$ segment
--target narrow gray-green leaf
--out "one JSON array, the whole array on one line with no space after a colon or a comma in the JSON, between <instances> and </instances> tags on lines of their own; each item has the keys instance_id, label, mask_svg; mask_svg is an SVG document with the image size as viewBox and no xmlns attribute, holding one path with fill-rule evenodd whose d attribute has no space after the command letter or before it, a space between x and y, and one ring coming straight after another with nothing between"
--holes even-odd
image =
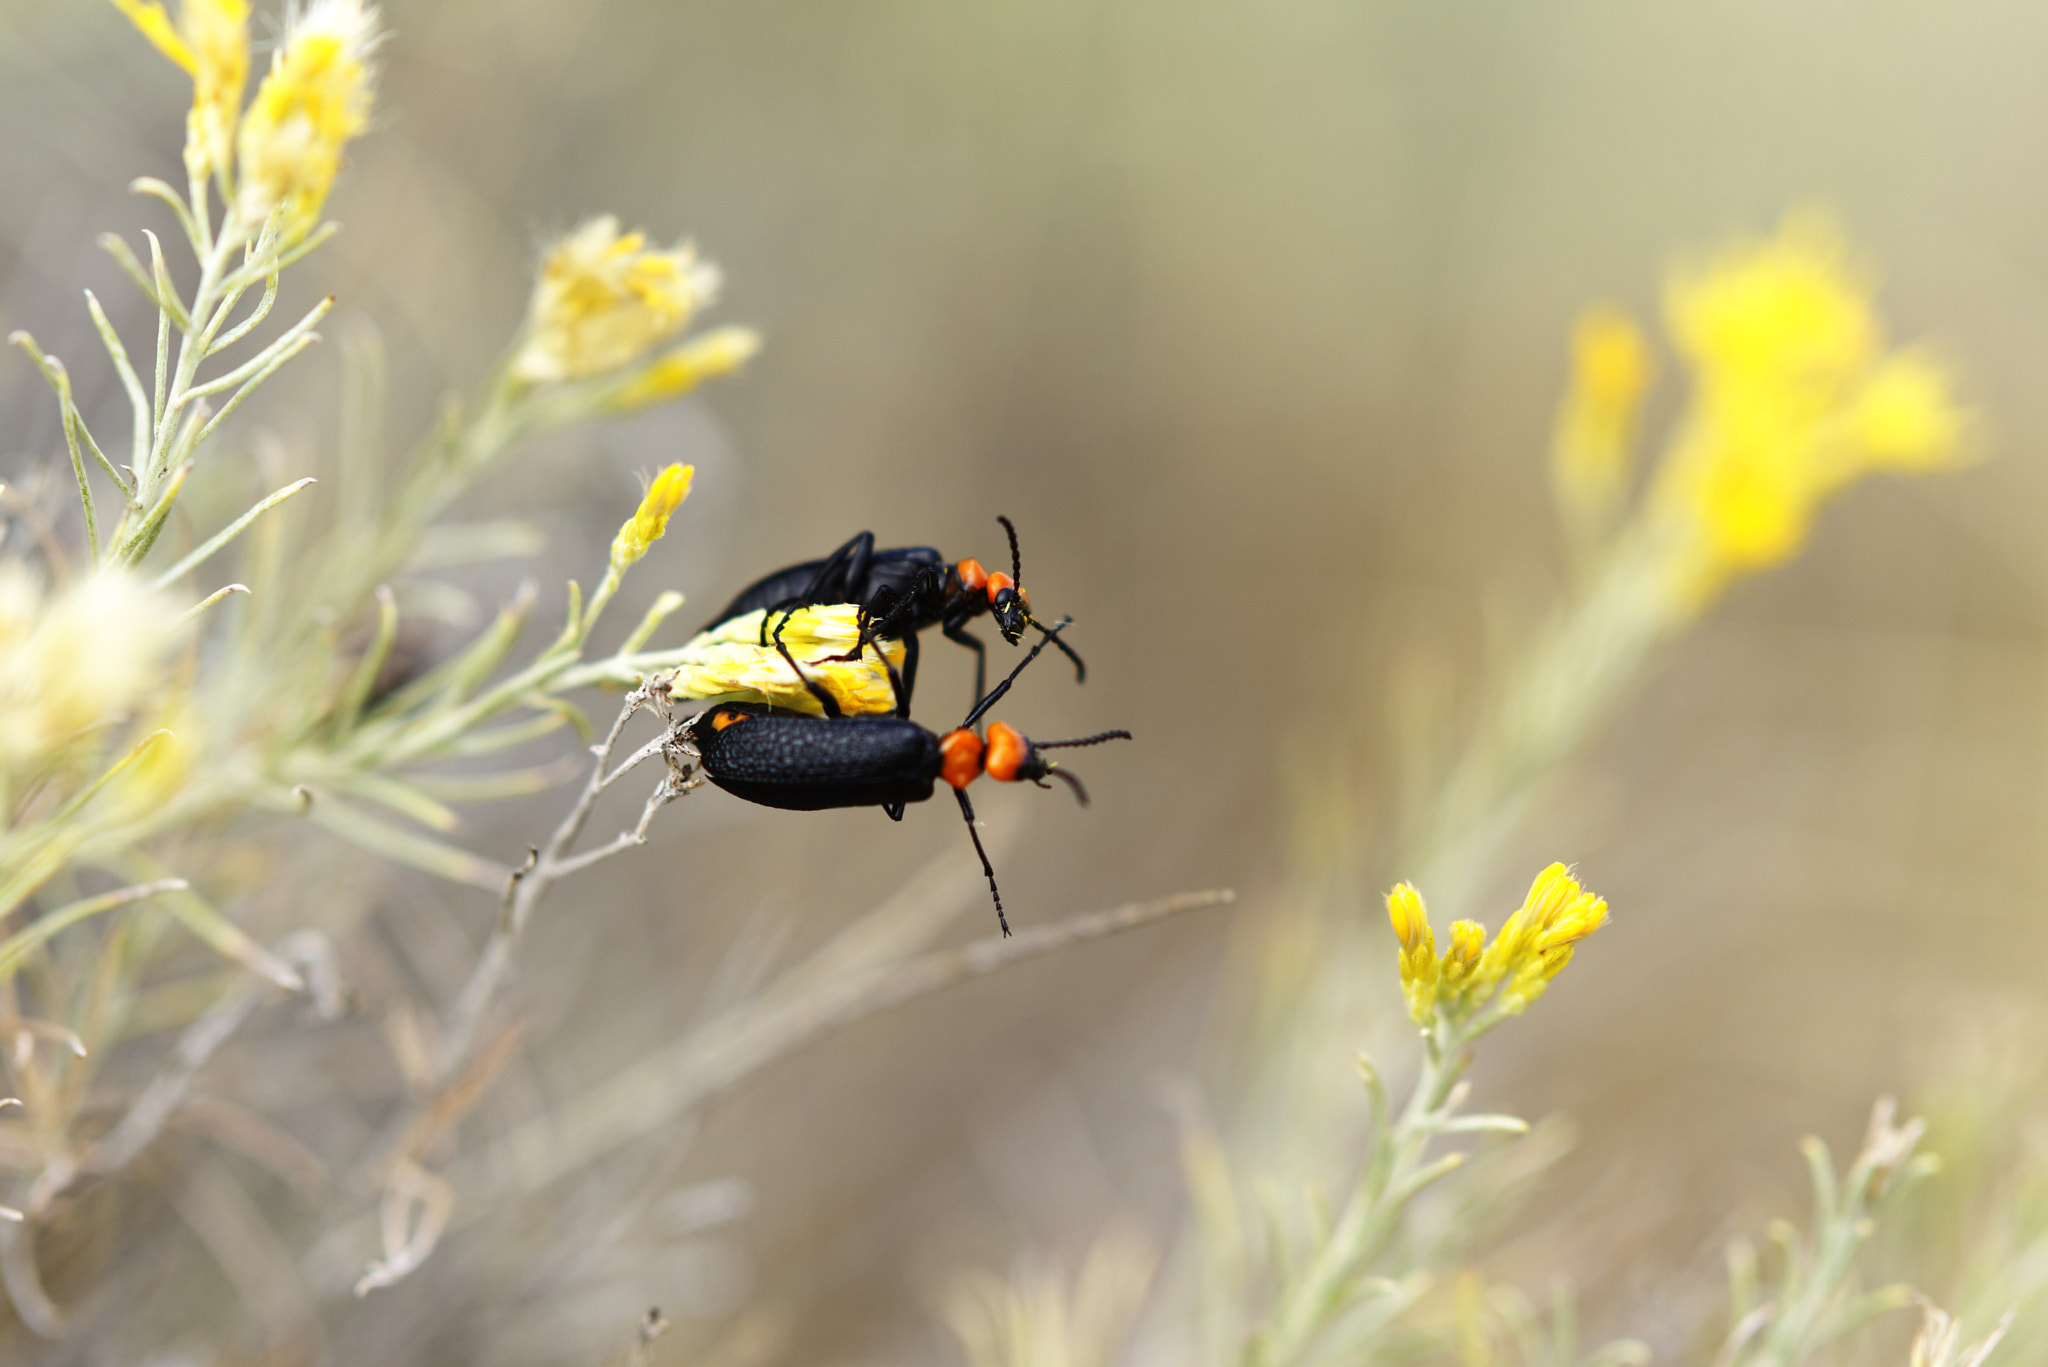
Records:
<instances>
[{"instance_id":1,"label":"narrow gray-green leaf","mask_svg":"<svg viewBox=\"0 0 2048 1367\"><path fill-rule=\"evenodd\" d=\"M93 292L89 289L84 292L93 321L113 362L131 404L133 415L131 467L139 469L146 460L151 419L150 402L118 334ZM132 497L133 491L123 477L102 454L101 460L118 485Z\"/></svg>"},{"instance_id":2,"label":"narrow gray-green leaf","mask_svg":"<svg viewBox=\"0 0 2048 1367\"><path fill-rule=\"evenodd\" d=\"M324 794L309 810L309 818L324 829L368 851L450 881L502 894L508 870L471 852L440 840L401 829Z\"/></svg>"},{"instance_id":3,"label":"narrow gray-green leaf","mask_svg":"<svg viewBox=\"0 0 2048 1367\"><path fill-rule=\"evenodd\" d=\"M58 933L91 917L143 899L182 890L188 886L184 880L174 878L125 888L75 901L45 914L0 942L0 981L10 978L27 956Z\"/></svg>"},{"instance_id":4,"label":"narrow gray-green leaf","mask_svg":"<svg viewBox=\"0 0 2048 1367\"><path fill-rule=\"evenodd\" d=\"M277 490L247 510L220 532L203 543L158 577L152 586L160 589L171 585L222 549L266 511L282 502L301 490L317 482L313 477L306 477Z\"/></svg>"}]
</instances>

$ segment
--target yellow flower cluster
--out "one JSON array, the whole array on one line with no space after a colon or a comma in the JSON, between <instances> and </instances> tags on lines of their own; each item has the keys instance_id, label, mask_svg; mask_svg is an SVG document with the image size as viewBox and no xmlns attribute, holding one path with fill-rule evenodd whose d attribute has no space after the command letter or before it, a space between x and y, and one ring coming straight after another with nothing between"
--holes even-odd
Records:
<instances>
[{"instance_id":1,"label":"yellow flower cluster","mask_svg":"<svg viewBox=\"0 0 2048 1367\"><path fill-rule=\"evenodd\" d=\"M610 567L621 571L639 560L653 544L665 534L668 518L690 493L695 467L672 463L658 474L651 483L635 514L622 525L615 537L610 554Z\"/></svg>"},{"instance_id":2,"label":"yellow flower cluster","mask_svg":"<svg viewBox=\"0 0 2048 1367\"><path fill-rule=\"evenodd\" d=\"M240 108L249 68L248 0L182 0L175 24L159 0L113 0L148 38L194 79L194 102L189 115L185 161L195 182L215 173L238 181L233 204L244 233L251 236L282 206L281 240L302 239L315 225L338 170L344 145L364 129L373 99L369 56L378 39L375 11L358 0L315 0L291 19L269 69L246 112Z\"/></svg>"},{"instance_id":3,"label":"yellow flower cluster","mask_svg":"<svg viewBox=\"0 0 2048 1367\"><path fill-rule=\"evenodd\" d=\"M1736 244L1705 265L1676 273L1666 292L1666 314L1673 341L1692 374L1694 394L1652 493L1652 512L1671 539L1670 586L1678 611L1697 611L1735 577L1784 561L1802 547L1820 503L1873 470L1920 472L1950 467L1963 460L1965 420L1947 371L1920 352L1888 350L1867 281L1852 267L1837 229L1825 216L1808 212L1788 215L1773 238Z\"/></svg>"},{"instance_id":4,"label":"yellow flower cluster","mask_svg":"<svg viewBox=\"0 0 2048 1367\"><path fill-rule=\"evenodd\" d=\"M116 4L161 51L194 78L194 101L188 116L188 137L184 155L189 175L196 181L231 169L236 128L249 67L248 0L181 0L177 23L173 24L160 0L113 0Z\"/></svg>"},{"instance_id":5,"label":"yellow flower cluster","mask_svg":"<svg viewBox=\"0 0 2048 1367\"><path fill-rule=\"evenodd\" d=\"M1624 312L1611 306L1596 305L1584 311L1574 332L1572 378L1555 427L1553 473L1559 501L1570 515L1597 531L1610 521L1625 493L1643 396L1655 372L1655 359L1641 330Z\"/></svg>"},{"instance_id":6,"label":"yellow flower cluster","mask_svg":"<svg viewBox=\"0 0 2048 1367\"><path fill-rule=\"evenodd\" d=\"M47 772L69 749L160 685L157 665L175 630L176 612L138 581L116 572L98 574L51 594L21 561L0 561L0 796L5 794L15 780Z\"/></svg>"},{"instance_id":7,"label":"yellow flower cluster","mask_svg":"<svg viewBox=\"0 0 2048 1367\"><path fill-rule=\"evenodd\" d=\"M532 383L585 378L613 371L638 360L682 330L696 312L714 299L721 279L716 266L701 260L688 242L666 251L648 248L643 233L620 234L616 217L593 217L561 240L546 255L531 301L525 341L511 367L516 378Z\"/></svg>"},{"instance_id":8,"label":"yellow flower cluster","mask_svg":"<svg viewBox=\"0 0 2048 1367\"><path fill-rule=\"evenodd\" d=\"M377 41L376 13L357 0L315 0L290 24L239 130L239 210L246 221L261 223L278 205L284 208L283 240L301 239L314 225L341 164L342 147L365 128L373 98L368 58Z\"/></svg>"},{"instance_id":9,"label":"yellow flower cluster","mask_svg":"<svg viewBox=\"0 0 2048 1367\"><path fill-rule=\"evenodd\" d=\"M823 709L773 646L760 645L766 612L754 612L729 620L697 636L683 650L684 659L665 680L674 696L686 699L756 701L817 716ZM804 668L805 676L822 685L847 716L893 713L896 701L887 671L877 653L886 652L889 663L900 668L904 655L904 644L895 638L870 643L856 662L833 658L850 653L860 638L858 605L841 604L797 609L782 628L782 641Z\"/></svg>"},{"instance_id":10,"label":"yellow flower cluster","mask_svg":"<svg viewBox=\"0 0 2048 1367\"><path fill-rule=\"evenodd\" d=\"M1449 943L1439 957L1421 894L1410 884L1400 883L1387 894L1387 909L1400 946L1400 975L1412 1019L1425 1028L1440 1021L1460 1030L1478 1021L1481 1028L1503 1017L1520 1014L1546 990L1550 981L1570 962L1577 944L1605 924L1609 915L1606 902L1582 887L1564 864L1552 864L1537 875L1521 907L1510 916L1489 946L1484 925L1463 919L1451 925Z\"/></svg>"}]
</instances>

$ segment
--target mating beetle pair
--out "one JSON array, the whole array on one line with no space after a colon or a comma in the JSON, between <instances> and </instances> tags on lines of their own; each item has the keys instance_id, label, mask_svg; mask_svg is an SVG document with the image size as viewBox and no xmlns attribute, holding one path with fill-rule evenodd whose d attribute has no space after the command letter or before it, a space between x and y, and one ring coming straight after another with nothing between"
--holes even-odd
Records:
<instances>
[{"instance_id":1,"label":"mating beetle pair","mask_svg":"<svg viewBox=\"0 0 2048 1367\"><path fill-rule=\"evenodd\" d=\"M861 531L826 559L801 563L761 578L744 590L703 629L707 631L753 612L764 612L759 644L771 645L770 620L779 616L771 641L801 678L804 673L781 640L781 627L797 607L850 603L860 607L860 635L854 650L840 659L853 659L882 636L901 638L906 652L900 672L883 657L897 701L896 716L907 717L919 659L917 634L937 624L948 638L976 653L975 698L980 701L985 687L986 645L964 628L975 617L989 612L1007 642L1015 646L1028 625L1042 632L1076 665L1077 681L1085 681L1085 664L1072 649L1032 617L1021 581L1021 556L1014 526L1006 516L998 516L1010 543L1012 574L990 573L972 557L949 565L934 547L907 547L876 551L872 532ZM804 678L827 717L839 716L839 705L821 687Z\"/></svg>"},{"instance_id":2,"label":"mating beetle pair","mask_svg":"<svg viewBox=\"0 0 2048 1367\"><path fill-rule=\"evenodd\" d=\"M953 789L991 889L1003 935L1010 934L993 868L979 839L967 785L984 774L999 782L1063 780L1084 807L1089 799L1079 780L1040 752L1131 738L1118 729L1072 740L1034 743L1006 723L992 723L985 740L975 726L1049 643L1068 655L1084 678L1086 666L1060 636L1068 621L1047 628L1032 618L1016 575L988 574L972 559L948 566L931 547L874 551L872 533L863 532L826 559L797 565L755 582L710 625L766 609L761 633L767 645L769 616L842 600L861 604L861 634L851 659L882 635L901 635L906 647L902 674L889 670L898 705L894 716L842 716L835 700L806 675L781 640L778 622L773 643L825 709L822 718L792 713L753 702L713 706L683 726L710 782L742 799L791 811L876 806L899 820L907 803L929 800L941 779ZM908 718L909 693L915 679L917 630L933 625L977 653L976 703L959 726L941 737ZM1015 644L1028 624L1044 637L994 689L982 695L984 645L961 628L980 612L992 612L1005 639ZM1014 527L1002 517L1011 545L1014 570L1021 571Z\"/></svg>"}]
</instances>

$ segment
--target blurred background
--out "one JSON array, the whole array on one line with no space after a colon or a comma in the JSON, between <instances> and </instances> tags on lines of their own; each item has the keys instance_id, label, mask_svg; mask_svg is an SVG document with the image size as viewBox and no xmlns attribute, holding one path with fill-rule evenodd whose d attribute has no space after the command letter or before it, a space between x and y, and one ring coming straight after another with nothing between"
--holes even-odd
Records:
<instances>
[{"instance_id":1,"label":"blurred background","mask_svg":"<svg viewBox=\"0 0 2048 1367\"><path fill-rule=\"evenodd\" d=\"M1570 1117L1578 1139L1527 1217L1591 1231L1531 1267L1589 1284L1588 1339L1628 1331L1666 1348L1717 1301L1724 1236L1804 1205L1798 1135L1852 1149L1873 1095L1923 1086L1959 1020L2040 994L2048 833L2048 462L2048 205L2037 172L2048 137L2047 15L2020 4L1216 3L1038 0L946 5L394 0L376 116L330 206L346 230L299 279L339 295L331 340L374 327L391 359L388 441L410 444L446 391L472 388L520 321L539 245L593 212L697 245L727 273L716 321L760 327L768 348L743 374L678 407L535 444L471 499L477 515L541 512L551 540L541 583L588 575L644 476L675 459L698 465L697 489L627 592L686 591L685 630L767 570L827 553L855 531L1000 563L999 512L1016 520L1034 606L1073 617L1088 683L1050 659L1024 678L1000 714L1040 737L1128 726L1137 741L1077 757L1095 807L1027 790L977 796L1014 924L1218 885L1240 901L1006 972L865 1023L776 1066L672 1143L637 1146L526 1211L456 1233L426 1272L329 1320L336 1360L573 1362L609 1352L646 1308L757 1333L795 1362L953 1361L929 1308L948 1275L1032 1247L1073 1254L1118 1214L1170 1231L1182 1190L1161 1081L1189 1074L1232 1094L1215 1035L1299 857L1305 771L1354 769L1347 893L1377 918L1398 794L1388 681L1419 678L1450 716L1476 705L1488 665L1541 624L1567 579L1544 463L1577 309L1608 298L1652 319L1667 264L1821 200L1883 276L1882 308L1901 339L1928 338L1963 373L1990 460L1959 475L1858 488L1793 565L1746 583L1653 664L1512 842L1484 914L1496 923L1542 863L1569 860L1616 911L1560 989L1491 1046L1476 1075L1485 1108ZM807 816L753 809L709 790L664 814L651 847L564 887L536 927L517 989L530 1044L499 1105L543 1105L682 1029L733 948L769 924L807 945L938 858L962 871L960 938L987 933L972 856L949 805ZM93 236L156 223L127 180L176 173L187 87L108 4L0 2L0 320L74 360L85 407L117 401L76 290L90 284L130 330L150 325ZM485 897L399 875L362 882L370 929L350 968L367 993L388 973L449 982L496 912ZM332 446L338 371L331 349L301 363L248 411L291 444ZM54 405L17 355L0 364L0 474L61 456ZM941 730L966 709L969 658L934 636L925 650L919 716ZM557 796L490 810L468 843L508 863L556 818ZM1355 992L1398 1013L1391 949ZM1669 366L1650 406L1653 435L1679 399ZM1358 1041L1332 1044L1332 1086L1345 1086Z\"/></svg>"}]
</instances>

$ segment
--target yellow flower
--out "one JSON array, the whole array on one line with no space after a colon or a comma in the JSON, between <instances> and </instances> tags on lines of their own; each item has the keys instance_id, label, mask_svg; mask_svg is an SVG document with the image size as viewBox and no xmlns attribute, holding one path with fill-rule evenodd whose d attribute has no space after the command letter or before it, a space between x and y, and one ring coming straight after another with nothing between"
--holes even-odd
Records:
<instances>
[{"instance_id":1,"label":"yellow flower","mask_svg":"<svg viewBox=\"0 0 2048 1367\"><path fill-rule=\"evenodd\" d=\"M32 572L18 561L0 562L0 794L11 776L43 773L101 726L119 720L128 707L160 683L157 666L175 631L176 609L131 577L109 571L48 594Z\"/></svg>"},{"instance_id":2,"label":"yellow flower","mask_svg":"<svg viewBox=\"0 0 2048 1367\"><path fill-rule=\"evenodd\" d=\"M1628 474L1642 398L1655 372L1654 358L1640 329L1628 315L1610 305L1594 305L1583 312L1574 330L1572 380L1557 418L1553 441L1553 477L1559 500L1572 516L1597 527L1608 520L1621 501Z\"/></svg>"},{"instance_id":3,"label":"yellow flower","mask_svg":"<svg viewBox=\"0 0 2048 1367\"><path fill-rule=\"evenodd\" d=\"M1467 981L1479 963L1483 952L1486 932L1482 924L1469 920L1458 920L1450 928L1450 941L1443 954L1439 973L1440 989L1446 995L1463 992Z\"/></svg>"},{"instance_id":4,"label":"yellow flower","mask_svg":"<svg viewBox=\"0 0 2048 1367\"><path fill-rule=\"evenodd\" d=\"M683 329L695 312L713 300L721 278L715 266L701 260L688 242L668 251L648 249L642 233L619 234L617 218L602 215L585 223L554 246L544 260L530 305L526 341L512 364L515 377L533 383L589 377L635 362Z\"/></svg>"},{"instance_id":5,"label":"yellow flower","mask_svg":"<svg viewBox=\"0 0 2048 1367\"><path fill-rule=\"evenodd\" d=\"M1734 577L1782 562L1802 547L1824 500L1873 470L1925 471L1952 467L1963 460L1966 420L1947 372L1919 352L1888 352L1867 281L1851 267L1838 230L1818 213L1789 214L1774 238L1738 244L1704 267L1678 273L1666 294L1672 339L1691 370L1694 393L1653 491L1652 510L1666 537L1669 610L1681 619L1702 609Z\"/></svg>"},{"instance_id":6,"label":"yellow flower","mask_svg":"<svg viewBox=\"0 0 2048 1367\"><path fill-rule=\"evenodd\" d=\"M247 224L260 225L279 206L284 207L283 240L302 238L314 226L339 169L345 144L365 128L372 102L372 72L367 60L378 40L376 11L355 0L315 0L289 26L240 129L238 211Z\"/></svg>"},{"instance_id":7,"label":"yellow flower","mask_svg":"<svg viewBox=\"0 0 2048 1367\"><path fill-rule=\"evenodd\" d=\"M1954 463L1955 455L1963 446L1964 416L1952 401L1949 375L1929 358L1917 353L1900 353L1888 359L1872 372L1853 401L1850 416L1854 437L1865 450L1872 466L1908 471L1942 468Z\"/></svg>"},{"instance_id":8,"label":"yellow flower","mask_svg":"<svg viewBox=\"0 0 2048 1367\"><path fill-rule=\"evenodd\" d=\"M683 659L666 681L677 698L713 701L757 701L818 716L823 709L773 646L759 644L766 613L754 612L727 621L695 637L681 652ZM856 662L831 658L851 652L860 636L857 605L843 604L800 609L790 615L781 637L808 677L823 686L847 716L893 713L896 701L887 671L876 653L878 648L900 669L905 646L895 638L869 643Z\"/></svg>"},{"instance_id":9,"label":"yellow flower","mask_svg":"<svg viewBox=\"0 0 2048 1367\"><path fill-rule=\"evenodd\" d=\"M1409 883L1403 882L1396 885L1387 895L1386 901L1390 919L1404 955L1414 953L1419 947L1433 953L1433 933L1427 919L1426 908L1418 891Z\"/></svg>"},{"instance_id":10,"label":"yellow flower","mask_svg":"<svg viewBox=\"0 0 2048 1367\"><path fill-rule=\"evenodd\" d=\"M641 558L651 546L665 534L668 518L689 494L695 467L672 463L652 480L634 516L621 526L612 545L609 562L614 570L623 570Z\"/></svg>"},{"instance_id":11,"label":"yellow flower","mask_svg":"<svg viewBox=\"0 0 2048 1367\"><path fill-rule=\"evenodd\" d=\"M652 360L610 395L608 402L618 412L632 411L681 397L705 381L733 372L759 352L762 340L756 331L742 327L722 327L697 336Z\"/></svg>"},{"instance_id":12,"label":"yellow flower","mask_svg":"<svg viewBox=\"0 0 2048 1367\"><path fill-rule=\"evenodd\" d=\"M1403 882L1396 885L1386 896L1387 910L1401 948L1399 963L1404 995L1412 1017L1419 1026L1430 1023L1437 999L1439 964L1435 953L1434 936L1428 921L1426 907L1420 894L1411 884Z\"/></svg>"},{"instance_id":13,"label":"yellow flower","mask_svg":"<svg viewBox=\"0 0 2048 1367\"><path fill-rule=\"evenodd\" d=\"M181 0L177 22L174 26L160 0L113 0L117 7L168 57L194 78L194 92L184 156L189 173L196 181L231 167L236 126L249 67L248 8L247 0Z\"/></svg>"},{"instance_id":14,"label":"yellow flower","mask_svg":"<svg viewBox=\"0 0 2048 1367\"><path fill-rule=\"evenodd\" d=\"M1388 910L1402 947L1400 962L1404 993L1413 1019L1425 1028L1439 1022L1455 1030L1470 1030L1467 1039L1502 1018L1521 1013L1545 991L1550 981L1569 963L1577 944L1608 921L1606 901L1582 887L1564 864L1552 864L1536 876L1521 907L1509 917L1489 947L1484 926L1467 919L1452 923L1448 945L1439 960L1420 894L1407 883L1398 884L1388 895Z\"/></svg>"},{"instance_id":15,"label":"yellow flower","mask_svg":"<svg viewBox=\"0 0 2048 1367\"><path fill-rule=\"evenodd\" d=\"M1519 1014L1545 991L1550 981L1570 962L1576 944L1607 923L1608 911L1605 901L1582 887L1562 863L1553 863L1536 876L1521 908L1511 915L1482 959L1474 980L1476 990L1490 995L1496 985L1503 985L1497 1007L1503 1015Z\"/></svg>"},{"instance_id":16,"label":"yellow flower","mask_svg":"<svg viewBox=\"0 0 2048 1367\"><path fill-rule=\"evenodd\" d=\"M1666 290L1667 319L1676 347L1696 369L1701 387L1755 382L1777 390L1806 390L1821 404L1876 357L1882 346L1881 329L1870 300L1871 287L1863 273L1852 268L1839 228L1830 217L1813 209L1788 213L1774 238L1736 243L1704 267L1676 271Z\"/></svg>"}]
</instances>

